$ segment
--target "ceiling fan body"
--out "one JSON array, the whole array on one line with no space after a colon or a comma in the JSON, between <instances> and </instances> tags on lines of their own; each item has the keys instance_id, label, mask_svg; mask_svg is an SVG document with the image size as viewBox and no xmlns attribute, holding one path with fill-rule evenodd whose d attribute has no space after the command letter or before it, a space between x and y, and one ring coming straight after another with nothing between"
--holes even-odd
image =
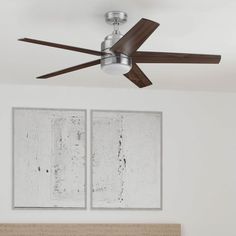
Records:
<instances>
[{"instance_id":1,"label":"ceiling fan body","mask_svg":"<svg viewBox=\"0 0 236 236\"><path fill-rule=\"evenodd\" d=\"M122 74L120 75L125 74L129 72L131 70L132 66L132 58L126 54L114 52L111 50L112 46L116 44L123 36L120 32L119 30L119 26L127 22L127 14L123 12L108 12L105 16L105 20L108 24L113 25L114 29L112 33L105 37L104 41L101 44L101 51L106 53L108 53L101 56L101 67L106 73L113 74Z\"/></svg>"},{"instance_id":2,"label":"ceiling fan body","mask_svg":"<svg viewBox=\"0 0 236 236\"><path fill-rule=\"evenodd\" d=\"M112 11L105 14L105 19L107 23L113 25L114 29L111 35L106 36L101 45L101 51L92 50L88 49L65 45L54 43L33 39L26 38L18 39L21 41L69 50L99 56L100 59L92 61L44 75L37 77L39 79L45 79L92 66L100 64L103 71L104 71L110 74L122 74L137 86L141 88L151 85L152 83L138 66L137 63L193 63L218 64L221 59L220 55L199 54L179 53L156 52L142 51L137 51L138 49L145 41L156 29L160 25L156 22L143 18L123 36L119 30L119 26L127 22L127 14L120 11Z\"/></svg>"}]
</instances>

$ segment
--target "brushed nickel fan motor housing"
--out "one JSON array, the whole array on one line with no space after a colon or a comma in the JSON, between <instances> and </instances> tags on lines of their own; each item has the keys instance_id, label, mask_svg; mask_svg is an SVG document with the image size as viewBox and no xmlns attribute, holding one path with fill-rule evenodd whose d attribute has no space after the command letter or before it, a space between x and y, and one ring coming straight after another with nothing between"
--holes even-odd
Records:
<instances>
[{"instance_id":1,"label":"brushed nickel fan motor housing","mask_svg":"<svg viewBox=\"0 0 236 236\"><path fill-rule=\"evenodd\" d=\"M108 24L112 24L114 26L114 30L113 33L105 37L105 38L101 45L101 51L105 52L110 54L106 54L101 57L101 67L104 72L111 74L125 74L129 72L132 67L132 59L128 56L124 54L111 52L110 49L119 39L123 37L119 30L119 25L125 23L127 20L127 14L123 12L113 11L105 14L105 19Z\"/></svg>"}]
</instances>

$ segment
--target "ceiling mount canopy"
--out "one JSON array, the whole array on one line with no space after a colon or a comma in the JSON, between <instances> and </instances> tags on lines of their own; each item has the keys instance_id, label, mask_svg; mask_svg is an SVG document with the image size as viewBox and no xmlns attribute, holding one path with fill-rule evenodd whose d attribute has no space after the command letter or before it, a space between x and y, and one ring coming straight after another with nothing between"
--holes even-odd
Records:
<instances>
[{"instance_id":1,"label":"ceiling mount canopy","mask_svg":"<svg viewBox=\"0 0 236 236\"><path fill-rule=\"evenodd\" d=\"M124 12L120 11L110 11L105 14L105 20L108 24L113 25L114 29L110 35L106 36L101 45L101 50L99 51L60 44L27 38L18 39L21 41L68 50L89 54L101 57L99 59L86 63L64 69L37 77L39 79L45 79L96 65L100 64L102 69L109 74L118 74L123 75L140 88L150 86L152 83L147 77L136 63L181 63L214 64L218 64L221 59L221 55L198 54L182 53L164 52L142 51L137 51L139 48L158 27L159 23L153 21L148 19L142 18L124 35L120 34L119 26L127 22L128 15Z\"/></svg>"}]
</instances>

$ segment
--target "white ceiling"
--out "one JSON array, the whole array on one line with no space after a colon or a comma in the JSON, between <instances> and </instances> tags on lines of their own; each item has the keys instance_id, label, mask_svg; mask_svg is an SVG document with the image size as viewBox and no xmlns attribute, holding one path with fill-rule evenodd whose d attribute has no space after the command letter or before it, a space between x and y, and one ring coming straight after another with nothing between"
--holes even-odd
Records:
<instances>
[{"instance_id":1,"label":"white ceiling","mask_svg":"<svg viewBox=\"0 0 236 236\"><path fill-rule=\"evenodd\" d=\"M171 89L192 90L225 91L236 92L236 0L121 0L117 1L109 0L1 0L0 15L1 38L0 51L0 83L5 84L57 85L70 86L132 88L137 88L124 77L106 75L97 66L45 80L35 80L36 76L96 59L97 57L80 53L30 44L17 41L18 38L26 37L99 50L101 42L105 36L111 32L112 28L104 22L104 12L111 10L125 10L129 16L128 22L120 28L123 34L142 17L159 22L160 26L143 45L139 50L182 52L218 54L222 55L221 65L155 64L140 64L140 66L153 83L152 87L144 89Z\"/></svg>"}]
</instances>

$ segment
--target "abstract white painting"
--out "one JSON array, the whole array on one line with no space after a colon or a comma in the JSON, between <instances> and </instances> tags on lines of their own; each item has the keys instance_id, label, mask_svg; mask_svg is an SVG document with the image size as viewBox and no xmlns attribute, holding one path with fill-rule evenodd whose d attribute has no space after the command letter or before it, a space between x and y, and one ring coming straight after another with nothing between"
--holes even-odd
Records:
<instances>
[{"instance_id":1,"label":"abstract white painting","mask_svg":"<svg viewBox=\"0 0 236 236\"><path fill-rule=\"evenodd\" d=\"M91 112L92 133L91 134L92 145L91 180L92 185L91 190L91 196L92 208L105 208L134 209L162 209L162 114L159 112L137 112L115 111L101 111L95 110Z\"/></svg>"},{"instance_id":2,"label":"abstract white painting","mask_svg":"<svg viewBox=\"0 0 236 236\"><path fill-rule=\"evenodd\" d=\"M13 203L14 207L25 208L31 207L48 208L53 207L66 208L68 207L85 208L86 204L85 190L86 184L86 110L49 109L19 108L13 108L13 142L14 168L13 172L14 182L14 190Z\"/></svg>"}]
</instances>

